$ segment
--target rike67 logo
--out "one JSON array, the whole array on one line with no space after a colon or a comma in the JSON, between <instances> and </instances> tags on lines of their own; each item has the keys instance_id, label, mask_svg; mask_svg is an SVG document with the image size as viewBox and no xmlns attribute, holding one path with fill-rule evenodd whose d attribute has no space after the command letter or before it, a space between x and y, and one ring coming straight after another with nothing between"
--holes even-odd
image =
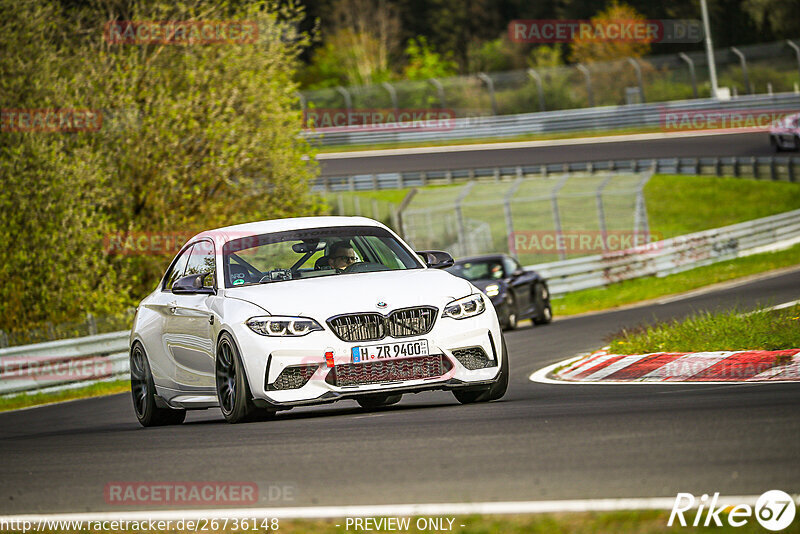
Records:
<instances>
[{"instance_id":1,"label":"rike67 logo","mask_svg":"<svg viewBox=\"0 0 800 534\"><path fill-rule=\"evenodd\" d=\"M722 513L726 511L728 524L733 527L742 527L754 516L760 525L769 531L779 531L788 527L794 519L796 512L796 507L793 497L780 490L770 490L761 495L757 500L754 508L747 504L723 505L718 503L719 493L715 493L709 502L708 495L702 495L698 502L691 493L678 493L671 512L667 525L671 527L676 518L681 526L690 526L684 513L691 519L691 510L698 505L694 518L690 525L694 527L701 526L723 526Z\"/></svg>"}]
</instances>

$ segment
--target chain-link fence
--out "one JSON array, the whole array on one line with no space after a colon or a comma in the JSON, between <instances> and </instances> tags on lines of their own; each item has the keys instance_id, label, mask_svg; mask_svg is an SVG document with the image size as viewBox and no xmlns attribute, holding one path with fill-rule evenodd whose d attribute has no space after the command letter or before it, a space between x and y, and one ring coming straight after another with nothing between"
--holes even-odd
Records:
<instances>
[{"instance_id":1,"label":"chain-link fence","mask_svg":"<svg viewBox=\"0 0 800 534\"><path fill-rule=\"evenodd\" d=\"M450 109L459 117L514 114L576 108L710 97L707 60L704 50L693 52L579 65L511 71L417 81L396 81L372 86L336 88L302 92L300 101L304 108L371 109ZM732 94L758 94L796 90L800 81L800 51L792 40L772 43L717 49L715 55L720 87L730 87Z\"/></svg>"},{"instance_id":2,"label":"chain-link fence","mask_svg":"<svg viewBox=\"0 0 800 534\"><path fill-rule=\"evenodd\" d=\"M521 176L512 181L488 182L471 181L460 187L434 187L419 190L402 214L402 230L407 241L418 250L433 249L447 250L455 257L504 252L517 256L524 265L618 250L653 240L655 236L650 236L643 190L652 173L633 173L565 174L531 178Z\"/></svg>"}]
</instances>

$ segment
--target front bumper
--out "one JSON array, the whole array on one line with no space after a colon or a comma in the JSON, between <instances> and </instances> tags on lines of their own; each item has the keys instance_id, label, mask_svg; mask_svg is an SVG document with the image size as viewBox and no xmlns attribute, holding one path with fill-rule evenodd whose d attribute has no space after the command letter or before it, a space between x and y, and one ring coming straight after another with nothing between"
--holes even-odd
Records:
<instances>
[{"instance_id":1,"label":"front bumper","mask_svg":"<svg viewBox=\"0 0 800 534\"><path fill-rule=\"evenodd\" d=\"M237 333L237 339L247 373L251 392L257 405L280 408L327 403L367 394L384 393L411 393L430 390L449 390L466 387L489 386L498 379L502 355L502 341L500 329L494 310L487 306L487 311L477 317L461 320L440 317L431 332L425 335L399 339L388 337L379 342L350 343L341 341L328 329L298 338L269 338L254 333L245 327ZM333 378L334 369L371 365L352 363L351 349L356 346L427 339L429 356L442 356L442 373L418 379L390 379L367 383L340 385ZM276 384L287 387L286 373L282 374L287 368L291 370L303 369L300 387L277 389ZM474 359L466 358L464 354L479 354L484 353L483 361L476 364ZM334 367L330 367L325 357L325 352L332 352ZM383 362L401 362L397 359ZM413 358L401 360L409 363Z\"/></svg>"}]
</instances>

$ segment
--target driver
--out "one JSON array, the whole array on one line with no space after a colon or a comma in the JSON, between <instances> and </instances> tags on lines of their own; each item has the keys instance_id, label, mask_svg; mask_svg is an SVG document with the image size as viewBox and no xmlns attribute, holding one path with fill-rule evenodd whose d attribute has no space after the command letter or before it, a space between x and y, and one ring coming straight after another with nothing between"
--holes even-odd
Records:
<instances>
[{"instance_id":1,"label":"driver","mask_svg":"<svg viewBox=\"0 0 800 534\"><path fill-rule=\"evenodd\" d=\"M343 241L339 241L331 245L328 261L329 266L336 270L337 273L342 271L359 260L356 254L349 242Z\"/></svg>"}]
</instances>

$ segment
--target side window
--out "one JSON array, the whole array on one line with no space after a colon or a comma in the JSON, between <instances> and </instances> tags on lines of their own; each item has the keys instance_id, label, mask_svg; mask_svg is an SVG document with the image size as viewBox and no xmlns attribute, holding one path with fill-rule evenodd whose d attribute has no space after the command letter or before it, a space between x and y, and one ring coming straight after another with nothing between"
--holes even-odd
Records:
<instances>
[{"instance_id":1,"label":"side window","mask_svg":"<svg viewBox=\"0 0 800 534\"><path fill-rule=\"evenodd\" d=\"M503 257L503 264L505 272L505 276L509 277L520 267L517 261L513 259L508 257Z\"/></svg>"},{"instance_id":2,"label":"side window","mask_svg":"<svg viewBox=\"0 0 800 534\"><path fill-rule=\"evenodd\" d=\"M213 287L214 283L213 273L215 272L215 256L213 244L209 241L200 241L194 245L189 256L185 274L186 276L194 274L212 273L212 276L209 276L204 279L204 287Z\"/></svg>"},{"instance_id":3,"label":"side window","mask_svg":"<svg viewBox=\"0 0 800 534\"><path fill-rule=\"evenodd\" d=\"M174 263L165 277L164 290L171 290L173 283L183 275L189 258L191 253L191 247L183 252Z\"/></svg>"}]
</instances>

